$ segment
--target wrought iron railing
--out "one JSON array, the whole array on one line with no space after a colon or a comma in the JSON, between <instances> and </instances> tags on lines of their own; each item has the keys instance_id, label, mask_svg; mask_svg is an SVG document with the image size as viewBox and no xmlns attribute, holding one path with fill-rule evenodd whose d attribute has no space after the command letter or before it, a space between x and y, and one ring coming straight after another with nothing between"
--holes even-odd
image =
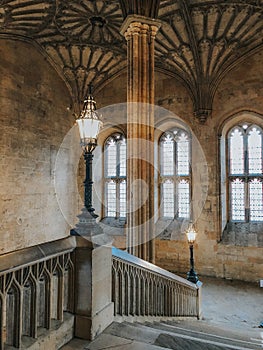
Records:
<instances>
[{"instance_id":1,"label":"wrought iron railing","mask_svg":"<svg viewBox=\"0 0 263 350\"><path fill-rule=\"evenodd\" d=\"M201 290L199 284L194 284L182 278L156 266L118 249L112 248L113 261L112 270L112 296L114 304L114 310L115 316L141 316L168 317L189 316L199 318L201 313L200 302L200 294Z\"/></svg>"},{"instance_id":2,"label":"wrought iron railing","mask_svg":"<svg viewBox=\"0 0 263 350\"><path fill-rule=\"evenodd\" d=\"M60 247L51 251L45 251L45 247L29 248L25 252L1 256L0 285L0 349L2 350L7 346L18 348L23 347L23 339L32 338L32 343L39 333L43 334L44 329L51 329L53 320L63 322L63 311L72 311L73 305L73 266L71 258L71 253L74 248L69 246L62 249L60 242Z\"/></svg>"}]
</instances>

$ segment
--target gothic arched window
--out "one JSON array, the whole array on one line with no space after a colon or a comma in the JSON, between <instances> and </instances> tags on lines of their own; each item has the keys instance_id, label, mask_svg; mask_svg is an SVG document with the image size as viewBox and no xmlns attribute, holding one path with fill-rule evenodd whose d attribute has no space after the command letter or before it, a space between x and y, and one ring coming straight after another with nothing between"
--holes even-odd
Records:
<instances>
[{"instance_id":1,"label":"gothic arched window","mask_svg":"<svg viewBox=\"0 0 263 350\"><path fill-rule=\"evenodd\" d=\"M121 133L115 133L106 139L104 147L104 157L105 179L105 217L126 218L126 139Z\"/></svg>"},{"instance_id":2,"label":"gothic arched window","mask_svg":"<svg viewBox=\"0 0 263 350\"><path fill-rule=\"evenodd\" d=\"M228 160L229 197L230 217L230 221L242 222L259 221L263 221L263 136L262 129L256 125L250 125L246 122L241 125L237 125L230 130L228 136Z\"/></svg>"},{"instance_id":3,"label":"gothic arched window","mask_svg":"<svg viewBox=\"0 0 263 350\"><path fill-rule=\"evenodd\" d=\"M191 193L191 170L190 165L191 151L191 143L189 133L182 129L175 128L162 134L160 141L160 183L161 205L161 216L164 218L190 218L191 210L190 211Z\"/></svg>"}]
</instances>

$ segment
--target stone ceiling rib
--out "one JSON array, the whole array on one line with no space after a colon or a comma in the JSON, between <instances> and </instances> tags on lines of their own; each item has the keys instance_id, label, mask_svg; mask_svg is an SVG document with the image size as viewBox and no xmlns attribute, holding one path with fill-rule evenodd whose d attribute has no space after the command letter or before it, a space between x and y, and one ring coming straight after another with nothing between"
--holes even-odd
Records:
<instances>
[{"instance_id":1,"label":"stone ceiling rib","mask_svg":"<svg viewBox=\"0 0 263 350\"><path fill-rule=\"evenodd\" d=\"M157 18L160 4L160 0L128 0L130 1L124 0L120 0L122 11L124 18L125 18L129 15L130 15L134 14L151 18Z\"/></svg>"}]
</instances>

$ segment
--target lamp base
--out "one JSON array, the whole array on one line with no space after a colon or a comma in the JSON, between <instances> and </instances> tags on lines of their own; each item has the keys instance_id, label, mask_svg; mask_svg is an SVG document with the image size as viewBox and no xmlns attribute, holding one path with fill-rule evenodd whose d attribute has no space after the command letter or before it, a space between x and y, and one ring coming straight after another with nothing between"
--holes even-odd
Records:
<instances>
[{"instance_id":1,"label":"lamp base","mask_svg":"<svg viewBox=\"0 0 263 350\"><path fill-rule=\"evenodd\" d=\"M96 222L96 218L99 216L94 213L89 211L84 207L82 210L81 214L77 216L79 218L79 222L76 224L75 228L71 229L70 234L73 235L90 237L103 234L103 231L100 225Z\"/></svg>"},{"instance_id":2,"label":"lamp base","mask_svg":"<svg viewBox=\"0 0 263 350\"><path fill-rule=\"evenodd\" d=\"M187 280L193 283L197 283L199 279L196 273L192 268L187 274Z\"/></svg>"}]
</instances>

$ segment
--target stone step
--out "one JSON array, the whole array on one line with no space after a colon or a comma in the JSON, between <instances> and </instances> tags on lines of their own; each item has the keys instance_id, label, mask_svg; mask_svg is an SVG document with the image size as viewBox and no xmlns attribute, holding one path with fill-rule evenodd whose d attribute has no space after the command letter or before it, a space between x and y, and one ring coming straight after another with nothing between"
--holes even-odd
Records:
<instances>
[{"instance_id":1,"label":"stone step","mask_svg":"<svg viewBox=\"0 0 263 350\"><path fill-rule=\"evenodd\" d=\"M137 339L130 339L124 338L120 335L118 336L110 334L103 333L96 339L84 348L86 350L141 350L163 350L163 347L158 346L150 343L146 343L142 341L138 341Z\"/></svg>"},{"instance_id":2,"label":"stone step","mask_svg":"<svg viewBox=\"0 0 263 350\"><path fill-rule=\"evenodd\" d=\"M249 332L245 332L244 329L240 329L240 332L226 329L200 321L188 320L182 320L178 321L168 321L152 323L146 322L142 323L138 322L131 323L127 321L122 323L114 322L100 335L94 341L78 346L69 343L63 350L75 350L79 349L94 350L108 350L112 349L119 350L161 350L165 349L178 350L253 350L262 349L263 345L262 335L259 329L253 329Z\"/></svg>"},{"instance_id":3,"label":"stone step","mask_svg":"<svg viewBox=\"0 0 263 350\"><path fill-rule=\"evenodd\" d=\"M209 332L194 330L184 327L179 327L177 322L173 324L165 323L131 323L125 322L123 323L113 323L106 331L107 334L133 341L168 349L185 350L207 350L220 350L224 349L227 350L234 349L239 350L258 349L262 349L262 345L260 338L253 340L245 337L243 338L238 337L232 333L226 334L218 332L210 333Z\"/></svg>"},{"instance_id":4,"label":"stone step","mask_svg":"<svg viewBox=\"0 0 263 350\"><path fill-rule=\"evenodd\" d=\"M149 324L148 327L156 329L167 334L174 334L178 338L193 339L198 342L209 344L214 344L218 346L225 346L228 348L238 349L236 348L245 349L262 349L262 335L258 329L252 329L248 332L240 329L239 330L232 328L232 330L228 330L224 328L220 328L214 325L209 325L205 323L199 322L188 321L176 322L171 322L161 322L157 324Z\"/></svg>"},{"instance_id":5,"label":"stone step","mask_svg":"<svg viewBox=\"0 0 263 350\"><path fill-rule=\"evenodd\" d=\"M204 336L213 339L225 339L230 345L233 341L235 345L238 344L243 345L241 344L246 343L254 345L262 341L262 334L259 329L251 325L246 325L246 327L235 327L235 325L229 326L224 324L214 323L203 321L194 322L189 320L190 321L170 321L162 322L158 323L158 329L162 328L166 330L178 333L179 332L183 334L192 334L197 337ZM252 340L257 337L257 342Z\"/></svg>"}]
</instances>

